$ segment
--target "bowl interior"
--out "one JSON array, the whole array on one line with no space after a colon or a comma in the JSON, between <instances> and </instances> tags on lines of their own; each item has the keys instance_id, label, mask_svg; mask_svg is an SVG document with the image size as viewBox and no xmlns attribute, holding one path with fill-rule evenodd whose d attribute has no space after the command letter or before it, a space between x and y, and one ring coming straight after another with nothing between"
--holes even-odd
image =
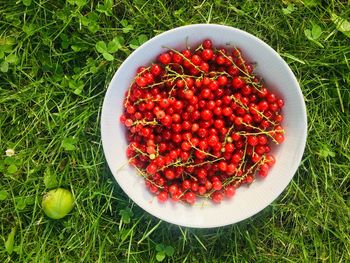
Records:
<instances>
[{"instance_id":1,"label":"bowl interior","mask_svg":"<svg viewBox=\"0 0 350 263\"><path fill-rule=\"evenodd\" d=\"M101 128L103 147L108 164L116 180L126 194L137 204L148 212L159 218L172 223L185 226L206 228L227 225L243 220L255 214L270 204L285 188L293 177L300 162L305 146L307 126L305 103L298 83L293 73L283 59L267 44L247 32L231 27L207 24L198 24L177 28L158 35L141 46L128 57L115 74L110 84L104 100L101 119ZM127 160L125 152L127 146L123 127L119 122L119 117L122 113L124 94L134 77L137 68L142 65L149 65L167 47L182 49L188 46L192 47L209 37L216 46L235 46L240 48L245 56L252 62L257 62L255 73L263 77L264 81L268 87L278 93L285 100L283 126L286 132L285 141L273 150L277 161L265 180L258 180L248 187L244 186L239 188L232 199L223 201L219 206L204 200L192 206L176 203L168 202L161 204L146 189L143 178L137 174L135 170L127 165Z\"/></svg>"}]
</instances>

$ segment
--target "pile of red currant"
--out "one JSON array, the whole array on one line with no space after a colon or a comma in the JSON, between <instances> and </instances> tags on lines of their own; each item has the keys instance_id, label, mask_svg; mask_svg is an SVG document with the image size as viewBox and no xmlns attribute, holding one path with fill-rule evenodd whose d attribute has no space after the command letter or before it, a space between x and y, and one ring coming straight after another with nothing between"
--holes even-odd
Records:
<instances>
[{"instance_id":1,"label":"pile of red currant","mask_svg":"<svg viewBox=\"0 0 350 263\"><path fill-rule=\"evenodd\" d=\"M181 201L191 204L195 203L198 197L208 198L217 203L234 195L237 188L243 184L251 184L256 177L266 177L270 168L275 162L274 156L270 154L272 143L278 144L284 141L284 131L281 125L283 118L280 112L285 102L266 87L258 76L253 74L253 64L247 62L239 48L215 48L211 40L206 39L195 49L187 49L180 51L168 48L166 52L159 55L156 61L149 66L138 68L137 73L125 95L124 112L119 119L126 128L126 138L129 144L126 153L130 165L134 166L143 177L149 191L157 196L158 201L164 202L170 199L176 202Z\"/></svg>"}]
</instances>

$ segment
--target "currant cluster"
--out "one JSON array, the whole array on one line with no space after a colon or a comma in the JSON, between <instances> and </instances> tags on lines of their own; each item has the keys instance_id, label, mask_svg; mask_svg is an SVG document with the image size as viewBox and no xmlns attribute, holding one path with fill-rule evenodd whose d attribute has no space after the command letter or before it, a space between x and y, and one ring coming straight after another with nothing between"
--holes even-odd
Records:
<instances>
[{"instance_id":1,"label":"currant cluster","mask_svg":"<svg viewBox=\"0 0 350 263\"><path fill-rule=\"evenodd\" d=\"M271 143L280 144L284 139L284 131L281 125L283 118L281 111L285 101L266 88L258 76L253 74L253 64L247 62L238 48L215 48L210 40L206 38L195 50L187 49L180 51L168 48L166 52L159 55L156 61L149 66L138 68L136 76L125 95L124 112L120 119L127 129L126 137L129 144L126 153L130 165L134 166L145 179L146 186L151 193L155 194L160 202L165 202L170 198L174 201L183 201L193 205L198 197L209 198L217 204L226 197L231 198L240 185L252 183L256 176L266 177L270 168L276 162L271 152Z\"/></svg>"}]
</instances>

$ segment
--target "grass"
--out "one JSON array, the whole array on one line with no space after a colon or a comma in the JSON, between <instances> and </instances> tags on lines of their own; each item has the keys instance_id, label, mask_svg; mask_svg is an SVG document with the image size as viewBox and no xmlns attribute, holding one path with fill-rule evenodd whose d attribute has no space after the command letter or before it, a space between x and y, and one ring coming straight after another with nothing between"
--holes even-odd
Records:
<instances>
[{"instance_id":1,"label":"grass","mask_svg":"<svg viewBox=\"0 0 350 263\"><path fill-rule=\"evenodd\" d=\"M323 1L314 0L254 1L161 1L130 0L92 2L84 0L52 1L41 0L0 1L0 4L0 254L0 262L157 262L160 251L173 248L175 253L165 260L173 262L350 262L350 187L350 73L350 40L331 19L332 12L344 18L350 18L349 2L337 0ZM222 228L203 230L180 227L163 222L146 213L130 201L115 182L104 159L100 140L99 119L103 97L111 77L125 58L143 41L171 28L192 23L217 23L238 27L259 37L275 48L288 63L299 80L306 102L309 122L307 146L302 162L293 180L279 198L257 215L240 223ZM76 199L76 208L65 219L54 221L44 216L40 205L42 196L53 184L71 189ZM103 51L104 44L95 45L101 40L107 44L115 38L116 47ZM16 154L10 158L4 154L7 149L14 149ZM16 227L12 245L8 235Z\"/></svg>"}]
</instances>

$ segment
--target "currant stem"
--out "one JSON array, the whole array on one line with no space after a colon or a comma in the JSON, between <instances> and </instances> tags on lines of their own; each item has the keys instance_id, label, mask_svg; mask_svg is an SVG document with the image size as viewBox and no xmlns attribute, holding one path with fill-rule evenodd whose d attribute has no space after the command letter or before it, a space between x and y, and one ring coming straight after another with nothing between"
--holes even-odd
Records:
<instances>
[{"instance_id":1,"label":"currant stem","mask_svg":"<svg viewBox=\"0 0 350 263\"><path fill-rule=\"evenodd\" d=\"M192 63L193 62L186 57L180 52L174 49L164 46L164 48L168 48L166 49L170 50L179 55L183 58L183 60L187 61L192 66L197 70L203 74L206 73L199 68L199 67Z\"/></svg>"}]
</instances>

